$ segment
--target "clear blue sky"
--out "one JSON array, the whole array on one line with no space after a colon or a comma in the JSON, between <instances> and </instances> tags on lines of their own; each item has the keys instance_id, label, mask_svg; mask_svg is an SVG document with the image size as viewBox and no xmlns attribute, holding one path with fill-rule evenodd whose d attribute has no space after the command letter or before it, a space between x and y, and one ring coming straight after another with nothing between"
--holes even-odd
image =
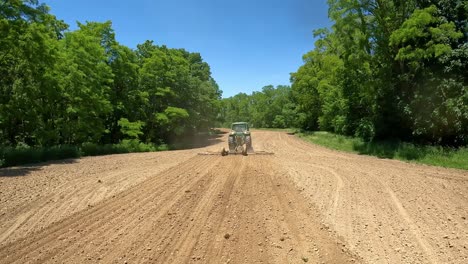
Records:
<instances>
[{"instance_id":1,"label":"clear blue sky","mask_svg":"<svg viewBox=\"0 0 468 264\"><path fill-rule=\"evenodd\" d=\"M118 42L132 48L146 40L154 40L156 44L164 44L172 48L183 48L192 52L200 52L205 61L210 64L213 76L223 91L223 97L228 97L241 92L249 93L270 84L276 85L289 84L290 73L295 71L302 63L302 55L314 47L313 29L330 26L327 14L328 7L325 0L237 0L233 1L217 0L104 0L83 0L75 1L53 0L42 0L52 8L51 13L68 23L72 29L76 29L76 22L112 20Z\"/></svg>"}]
</instances>

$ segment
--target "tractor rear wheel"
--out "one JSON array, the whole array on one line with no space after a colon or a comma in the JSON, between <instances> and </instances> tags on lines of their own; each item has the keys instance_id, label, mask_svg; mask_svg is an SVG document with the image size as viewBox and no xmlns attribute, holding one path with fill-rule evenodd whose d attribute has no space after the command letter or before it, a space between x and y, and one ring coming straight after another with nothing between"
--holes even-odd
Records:
<instances>
[{"instance_id":1,"label":"tractor rear wheel","mask_svg":"<svg viewBox=\"0 0 468 264\"><path fill-rule=\"evenodd\" d=\"M222 156L226 156L230 153L224 149L226 148L223 148L221 152L221 153Z\"/></svg>"},{"instance_id":2,"label":"tractor rear wheel","mask_svg":"<svg viewBox=\"0 0 468 264\"><path fill-rule=\"evenodd\" d=\"M251 150L252 148L252 143L251 136L246 136L245 138L246 148L247 150Z\"/></svg>"},{"instance_id":3,"label":"tractor rear wheel","mask_svg":"<svg viewBox=\"0 0 468 264\"><path fill-rule=\"evenodd\" d=\"M234 152L235 150L235 146L234 137L229 136L228 139L229 150L230 152Z\"/></svg>"}]
</instances>

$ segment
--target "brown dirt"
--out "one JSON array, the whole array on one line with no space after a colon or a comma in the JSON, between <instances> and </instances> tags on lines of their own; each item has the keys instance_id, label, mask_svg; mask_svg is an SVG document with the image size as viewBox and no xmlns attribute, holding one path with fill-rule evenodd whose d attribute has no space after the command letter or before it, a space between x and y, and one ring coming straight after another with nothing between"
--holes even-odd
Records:
<instances>
[{"instance_id":1,"label":"brown dirt","mask_svg":"<svg viewBox=\"0 0 468 264\"><path fill-rule=\"evenodd\" d=\"M86 263L311 263L468 263L468 172L406 163L338 152L313 145L281 132L253 131L253 145L255 150L276 153L272 155L227 156L201 155L196 153L220 151L227 141L209 147L191 150L95 157L0 170L0 263L7 263Z\"/></svg>"}]
</instances>

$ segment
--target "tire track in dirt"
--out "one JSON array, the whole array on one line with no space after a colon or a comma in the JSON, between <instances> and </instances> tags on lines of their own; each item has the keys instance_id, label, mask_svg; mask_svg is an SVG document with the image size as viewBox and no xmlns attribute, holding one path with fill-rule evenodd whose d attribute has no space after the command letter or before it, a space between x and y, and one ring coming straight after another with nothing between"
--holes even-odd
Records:
<instances>
[{"instance_id":1,"label":"tire track in dirt","mask_svg":"<svg viewBox=\"0 0 468 264\"><path fill-rule=\"evenodd\" d=\"M71 214L61 213L72 210L62 202L52 210L47 206L55 202L47 197L36 205L48 207L49 211L39 210L31 204L32 218L45 219L45 211L56 215L43 221L57 220L43 229L38 229L34 221L24 221L24 228L14 229L20 238L11 241L0 248L0 259L5 263L37 263L52 262L81 263L85 262L120 263L124 262L181 263L193 262L212 263L283 263L287 261L302 262L306 259L315 262L327 261L345 263L358 258L342 248L340 242L323 227L317 217L303 201L299 192L291 185L273 158L265 156L230 156L226 157L212 156L194 156L185 162L161 172L155 173L123 191L107 197L107 192L94 193L77 191L71 194L87 199L100 201ZM25 237L20 234L29 227L31 231ZM69 187L63 190L75 190Z\"/></svg>"},{"instance_id":2,"label":"tire track in dirt","mask_svg":"<svg viewBox=\"0 0 468 264\"><path fill-rule=\"evenodd\" d=\"M218 208L218 214L215 208L211 213L211 217L206 219L205 225L209 218L211 223L213 223L213 229L214 233L219 234L219 236L208 240L206 247L209 250L203 254L202 259L217 259L222 258L223 243L219 243L224 237L228 233L224 232L224 235L222 235L224 230L221 229L223 223L227 220L229 207L232 194L234 189L237 189L240 177L245 171L245 160L241 160L241 167L229 176L225 182L221 190L218 194L219 201L213 205ZM198 247L203 247L200 238L202 237L198 234L196 243L191 250L190 256L192 256L192 260L197 260L198 257L195 252ZM218 217L212 217L217 213ZM233 164L239 163L235 161Z\"/></svg>"},{"instance_id":3,"label":"tire track in dirt","mask_svg":"<svg viewBox=\"0 0 468 264\"><path fill-rule=\"evenodd\" d=\"M34 231L45 227L59 220L124 190L140 182L155 173L160 172L194 155L195 151L190 155L185 151L178 155L172 154L161 157L161 153L147 154L155 158L147 158L137 167L133 166L125 166L125 162L132 162L136 159L141 160L142 154L116 155L81 159L75 164L57 164L47 165L40 169L35 177L29 181L29 176L24 176L0 179L0 183L3 187L0 196L5 195L8 199L2 199L7 210L0 213L0 243L4 244L13 241ZM10 183L16 182L25 182L20 188L12 184L14 188L9 188ZM103 173L97 173L90 168L103 169ZM38 186L52 186L40 190L35 192ZM109 165L117 170L108 169ZM117 166L113 160L118 160ZM84 170L87 174L80 174ZM70 174L65 177L66 172ZM170 157L177 157L176 160Z\"/></svg>"},{"instance_id":4,"label":"tire track in dirt","mask_svg":"<svg viewBox=\"0 0 468 264\"><path fill-rule=\"evenodd\" d=\"M132 191L132 195L125 199L129 204L133 199L135 201L130 209L123 207L123 211L118 218L111 217L116 225L110 225L118 228L119 233L115 234L114 229L110 228L101 230L97 229L95 234L86 232L88 237L92 240L98 238L100 242L90 245L86 241L83 245L87 245L84 249L83 255L86 255L89 261L95 259L100 260L104 255L112 256L110 245L115 241L125 241L121 249L113 252L117 253L124 252L131 252L135 255L137 250L143 248L141 239L152 233L147 230L153 225L147 225L147 221L155 221L167 214L170 215L169 211L185 194L182 188L186 186L190 187L196 185L202 179L199 175L211 168L208 158L203 161L195 159L191 162L179 167L173 171L170 169L168 174L163 175L171 180L166 184L160 185L158 189L149 182L145 182L145 188L143 189L138 186ZM195 163L201 165L201 170L193 170L192 177L182 178L190 174L189 170ZM117 198L115 204L123 204ZM142 199L141 198L142 194L150 194ZM179 174L180 170L188 173L186 174ZM114 240L109 242L109 237L113 237ZM70 261L74 262L77 261L72 258ZM172 188L177 185L180 188ZM164 231L172 231L167 229ZM99 249L97 252L95 248Z\"/></svg>"},{"instance_id":5,"label":"tire track in dirt","mask_svg":"<svg viewBox=\"0 0 468 264\"><path fill-rule=\"evenodd\" d=\"M340 199L340 195L342 192L344 185L344 183L342 177L334 170L323 166L313 165L309 165L314 167L325 171L334 176L336 180L336 186L332 200L333 201L331 211L331 215L332 217L336 217L338 211L338 207Z\"/></svg>"},{"instance_id":6,"label":"tire track in dirt","mask_svg":"<svg viewBox=\"0 0 468 264\"><path fill-rule=\"evenodd\" d=\"M311 263L466 263L468 259L468 173L464 171L437 168L338 152L313 145L281 132L253 131L254 150L276 153L271 156L197 156L197 152L218 152L226 142L201 149L181 151L107 156L83 159L65 164L49 164L37 166L18 177L0 177L0 246L1 263L126 263L302 263L306 260ZM0 176L19 170L14 168L9 170L0 170Z\"/></svg>"},{"instance_id":7,"label":"tire track in dirt","mask_svg":"<svg viewBox=\"0 0 468 264\"><path fill-rule=\"evenodd\" d=\"M62 238L73 237L72 234L78 231L86 234L85 239L82 244L89 246L91 241L96 238L105 238L107 234L110 230L116 227L112 225L106 225L107 222L112 220L119 222L125 220L131 222L135 218L127 217L140 211L142 208L133 204L132 207L127 207L134 201L140 199L143 191L144 198L140 202L145 204L154 197L146 194L152 194L151 190L156 186L150 185L151 181L158 183L162 179L152 178L147 181L135 186L119 196L123 196L123 201L118 199L107 200L98 206L82 212L52 226L46 229L48 232L39 236L35 235L19 241L20 244L33 244L28 240L37 239L35 246L29 247L24 247L18 252L13 252L19 256L23 256L28 259L28 255L33 255L41 262L48 260L63 249L63 243L56 244L52 243ZM192 179L182 179L175 177L179 171L175 170L172 174L162 175L166 176L160 187L162 192L169 192L169 196L173 197L175 191L182 193L184 192L176 189L168 189L165 184L165 180L170 184L187 184ZM194 164L202 165L203 170L209 169L209 160L196 159L177 168L183 171L191 170ZM75 248L72 247L71 254L75 255L81 245L75 243ZM46 254L37 251L41 249L39 248L47 246ZM124 213L119 212L118 208L123 208ZM16 259L15 256L9 255L10 259ZM51 247L50 245L56 245L56 248ZM39 257L44 254L43 258Z\"/></svg>"},{"instance_id":8,"label":"tire track in dirt","mask_svg":"<svg viewBox=\"0 0 468 264\"><path fill-rule=\"evenodd\" d=\"M387 191L391 197L391 198L393 202L397 208L400 214L407 224L408 227L415 237L419 245L423 250L426 255L428 260L432 263L438 263L438 260L434 253L434 251L431 247L424 239L419 229L407 212L404 208L400 201L396 196L394 192L389 188L387 186Z\"/></svg>"},{"instance_id":9,"label":"tire track in dirt","mask_svg":"<svg viewBox=\"0 0 468 264\"><path fill-rule=\"evenodd\" d=\"M464 263L468 261L468 232L467 213L468 173L464 171L412 164L397 161L337 152L307 143L294 137L284 135L276 135L283 143L274 150L281 158L280 163L285 168L289 168L290 178L299 189L304 189L305 196L311 198L310 202L317 205L322 213L324 223L331 226L347 243L349 248L371 263ZM336 183L327 177L320 167L325 167L333 170L341 176L344 185L340 192L335 217L327 217L327 212L335 211L335 203L325 203L336 198ZM268 136L272 141L275 134L270 132Z\"/></svg>"},{"instance_id":10,"label":"tire track in dirt","mask_svg":"<svg viewBox=\"0 0 468 264\"><path fill-rule=\"evenodd\" d=\"M91 238L96 237L102 237L106 238L112 242L120 240L124 240L126 243L120 252L128 252L132 251L136 244L142 244L138 239L147 236L146 231L149 226L145 223L150 220L159 218L168 213L170 207L174 205L185 193L181 190L167 187L180 182L182 177L176 177L170 172L170 176L175 178L174 181L160 186L161 189L156 188L148 183L144 183L151 189L147 189L149 196L142 199L134 198L135 202L132 206L131 210L125 209L120 220L114 221L119 230L119 234L113 234L112 229L105 230L95 236L89 235ZM199 176L195 174L200 174L200 171L196 171L193 177L188 178L188 181L183 181L179 183L190 186L196 184L200 180ZM92 252L94 246L100 247L104 245L100 250L99 254L104 256L105 251L109 250L106 245L106 241L100 241L100 244L86 248L85 252ZM208 159L206 162L195 161L201 165L203 169L209 169ZM139 197L143 194L139 191L146 191L137 188L135 195ZM116 203L122 203L118 199ZM189 167L186 167L182 170L185 170ZM101 258L99 255L96 258ZM158 200L157 203L153 201Z\"/></svg>"}]
</instances>

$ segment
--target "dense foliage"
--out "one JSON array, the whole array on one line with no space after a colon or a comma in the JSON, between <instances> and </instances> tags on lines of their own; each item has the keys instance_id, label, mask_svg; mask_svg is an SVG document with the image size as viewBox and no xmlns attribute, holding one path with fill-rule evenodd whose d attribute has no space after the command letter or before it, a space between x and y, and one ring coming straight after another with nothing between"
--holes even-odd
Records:
<instances>
[{"instance_id":1,"label":"dense foliage","mask_svg":"<svg viewBox=\"0 0 468 264\"><path fill-rule=\"evenodd\" d=\"M310 130L324 130L347 135L354 135L367 139L378 139L395 138L423 143L432 143L457 146L466 145L468 141L468 5L464 0L410 0L406 1L386 0L329 0L329 16L334 24L330 29L320 29L314 32L318 38L315 49L304 55L304 65L291 77L293 94L300 113L306 115L301 120L301 127Z\"/></svg>"},{"instance_id":2,"label":"dense foliage","mask_svg":"<svg viewBox=\"0 0 468 264\"><path fill-rule=\"evenodd\" d=\"M300 117L304 115L297 113L295 104L292 97L292 89L288 86L277 86L276 88L270 85L263 87L262 91L258 92L253 92L250 96L244 93L240 93L232 97L226 98L222 100L222 108L220 114L220 119L226 127L231 123L238 121L248 121L252 127L263 128L283 128L296 127L299 123Z\"/></svg>"},{"instance_id":3,"label":"dense foliage","mask_svg":"<svg viewBox=\"0 0 468 264\"><path fill-rule=\"evenodd\" d=\"M14 147L19 145L44 147L62 145L105 144L120 143L129 140L160 144L168 141L173 137L205 130L212 126L219 112L221 92L211 76L210 68L198 53L192 53L182 49L175 49L154 45L152 41L147 41L133 50L117 42L110 22L100 23L94 22L78 23L78 29L70 32L67 25L48 12L49 8L35 0L0 1L0 145Z\"/></svg>"},{"instance_id":4,"label":"dense foliage","mask_svg":"<svg viewBox=\"0 0 468 264\"><path fill-rule=\"evenodd\" d=\"M49 8L35 0L0 1L0 146L11 148L66 146L92 146L117 144L162 143L183 135L205 130L219 120L225 125L235 121L249 121L253 127L279 128L298 127L308 130L321 130L360 137L366 140L389 139L457 146L468 145L468 3L462 0L329 0L329 16L334 24L329 28L315 30L315 49L304 55L304 65L291 75L292 86L267 86L249 95L243 93L221 100L221 92L211 76L210 67L197 53L155 45L152 41L147 41L132 49L117 42L110 22L100 23L94 22L78 23L78 30L70 31L65 23L49 13Z\"/></svg>"}]
</instances>

